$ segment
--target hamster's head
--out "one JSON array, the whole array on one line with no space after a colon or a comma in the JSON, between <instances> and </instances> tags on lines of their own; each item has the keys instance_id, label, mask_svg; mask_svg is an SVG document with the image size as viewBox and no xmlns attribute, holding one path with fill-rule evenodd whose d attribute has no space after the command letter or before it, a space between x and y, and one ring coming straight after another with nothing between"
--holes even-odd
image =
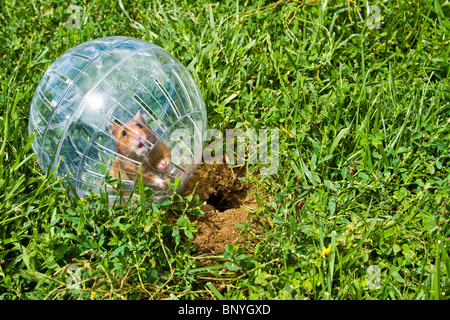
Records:
<instances>
[{"instance_id":1,"label":"hamster's head","mask_svg":"<svg viewBox=\"0 0 450 320\"><path fill-rule=\"evenodd\" d=\"M124 124L111 123L109 126L109 133L113 138L118 151L121 155L129 157L136 160L145 157L149 151L148 143L155 143L157 139L147 124L147 120L145 114L140 110L131 120Z\"/></svg>"}]
</instances>

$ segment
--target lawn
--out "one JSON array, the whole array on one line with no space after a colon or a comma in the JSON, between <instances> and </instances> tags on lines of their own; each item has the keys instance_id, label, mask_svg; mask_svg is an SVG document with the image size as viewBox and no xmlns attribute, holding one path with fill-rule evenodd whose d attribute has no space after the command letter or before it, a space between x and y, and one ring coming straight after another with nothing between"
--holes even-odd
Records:
<instances>
[{"instance_id":1,"label":"lawn","mask_svg":"<svg viewBox=\"0 0 450 320\"><path fill-rule=\"evenodd\" d=\"M238 1L72 1L73 8L63 1L5 1L0 12L0 299L369 299L447 299L450 294L449 222L450 162L450 3L446 1ZM168 200L146 207L143 200L129 207L109 207L104 192L82 199L70 197L60 179L43 174L32 151L28 131L29 107L38 81L47 68L68 49L85 41L115 34L148 40L166 49L187 67L203 94L210 127L224 132L228 129L267 129L279 131L279 168L275 175L260 175L261 164L246 164L244 180L251 188L256 205L245 221L236 226L241 237L213 251L200 250L195 241L201 219L203 201L200 197L174 195ZM151 190L140 188L141 199L151 199Z\"/></svg>"}]
</instances>

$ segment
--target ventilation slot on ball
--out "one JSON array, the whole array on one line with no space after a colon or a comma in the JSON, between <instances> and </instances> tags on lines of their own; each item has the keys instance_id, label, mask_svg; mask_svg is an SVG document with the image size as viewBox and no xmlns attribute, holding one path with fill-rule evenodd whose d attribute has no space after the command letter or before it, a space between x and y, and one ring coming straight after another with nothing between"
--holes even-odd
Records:
<instances>
[{"instance_id":1,"label":"ventilation slot on ball","mask_svg":"<svg viewBox=\"0 0 450 320\"><path fill-rule=\"evenodd\" d=\"M91 60L91 58L87 56L80 54L74 53L70 54L75 57L76 57L89 61Z\"/></svg>"},{"instance_id":2,"label":"ventilation slot on ball","mask_svg":"<svg viewBox=\"0 0 450 320\"><path fill-rule=\"evenodd\" d=\"M178 110L174 103L175 102L172 98L168 91L167 91L163 85L157 78L153 78L153 80L163 93L167 100L168 104L170 104L170 105L175 115L178 120L180 117L179 111ZM165 109L166 113L167 111L167 106Z\"/></svg>"},{"instance_id":3,"label":"ventilation slot on ball","mask_svg":"<svg viewBox=\"0 0 450 320\"><path fill-rule=\"evenodd\" d=\"M162 131L166 131L167 129L164 125L159 119L159 118L153 111L138 95L134 95L134 98L142 108L143 109L144 109L148 116L150 116L152 122L156 124L159 128Z\"/></svg>"}]
</instances>

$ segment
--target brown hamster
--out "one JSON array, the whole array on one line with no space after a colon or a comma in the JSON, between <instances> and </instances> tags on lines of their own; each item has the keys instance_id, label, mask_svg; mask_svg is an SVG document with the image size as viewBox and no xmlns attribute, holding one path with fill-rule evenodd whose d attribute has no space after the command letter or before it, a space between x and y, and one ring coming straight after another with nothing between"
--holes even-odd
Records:
<instances>
[{"instance_id":1,"label":"brown hamster","mask_svg":"<svg viewBox=\"0 0 450 320\"><path fill-rule=\"evenodd\" d=\"M128 159L131 159L142 164L143 181L145 185L163 188L168 188L167 179L160 177L160 173L166 172L169 168L171 160L171 155L169 149L162 141L158 141L158 138L147 125L147 118L142 110L137 112L133 118L125 124L120 125L115 123L109 124L109 132L113 138L119 155L115 158L110 172L114 178L118 178L120 173L120 177L125 180L130 180L134 181L140 172L137 164ZM156 143L150 152L145 142Z\"/></svg>"}]
</instances>

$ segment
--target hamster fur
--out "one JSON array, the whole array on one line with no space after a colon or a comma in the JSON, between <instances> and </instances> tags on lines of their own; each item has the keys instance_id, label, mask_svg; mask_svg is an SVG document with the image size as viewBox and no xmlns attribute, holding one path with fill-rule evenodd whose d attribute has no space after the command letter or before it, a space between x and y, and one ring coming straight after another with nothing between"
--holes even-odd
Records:
<instances>
[{"instance_id":1,"label":"hamster fur","mask_svg":"<svg viewBox=\"0 0 450 320\"><path fill-rule=\"evenodd\" d=\"M139 163L141 163L144 184L150 186L154 186L165 189L168 185L167 180L159 175L165 172L170 168L171 156L169 149L162 141L158 141L158 137L154 134L147 124L147 117L141 109L132 119L125 124L110 123L109 128L109 133L114 138L114 142L118 153L112 165L110 172L114 178L120 178L133 181L138 177L140 172ZM148 142L154 145L152 150L147 146ZM135 162L129 160L134 160Z\"/></svg>"}]
</instances>

